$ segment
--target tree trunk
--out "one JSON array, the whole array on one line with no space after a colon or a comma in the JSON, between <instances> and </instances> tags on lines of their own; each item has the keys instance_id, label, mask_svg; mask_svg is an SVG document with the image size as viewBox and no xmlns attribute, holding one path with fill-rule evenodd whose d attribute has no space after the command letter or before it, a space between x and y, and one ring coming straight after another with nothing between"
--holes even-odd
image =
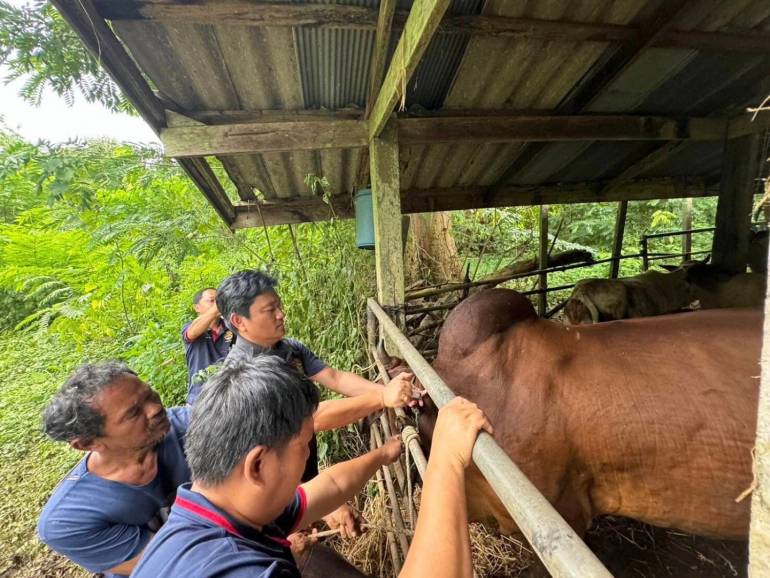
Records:
<instances>
[{"instance_id":1,"label":"tree trunk","mask_svg":"<svg viewBox=\"0 0 770 578\"><path fill-rule=\"evenodd\" d=\"M405 252L405 268L409 283L422 280L432 283L442 283L462 280L462 266L452 234L451 215L447 212L411 214Z\"/></svg>"}]
</instances>

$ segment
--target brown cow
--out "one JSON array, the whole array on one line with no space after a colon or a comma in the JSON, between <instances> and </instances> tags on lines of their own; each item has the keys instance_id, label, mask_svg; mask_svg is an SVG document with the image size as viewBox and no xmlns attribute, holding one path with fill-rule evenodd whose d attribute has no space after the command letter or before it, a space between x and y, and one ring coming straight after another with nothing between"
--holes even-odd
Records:
<instances>
[{"instance_id":1,"label":"brown cow","mask_svg":"<svg viewBox=\"0 0 770 578\"><path fill-rule=\"evenodd\" d=\"M735 539L747 536L750 500L734 501L751 483L751 451L755 434L762 321L761 310L713 310L571 327L538 318L529 300L514 291L495 288L470 297L452 311L442 330L434 368L454 392L478 403L493 425L497 442L571 525L581 533L598 514L613 514L706 536ZM504 533L515 530L513 521L475 467L470 468L467 487L470 520L496 523ZM431 412L423 412L422 430L432 432Z\"/></svg>"},{"instance_id":2,"label":"brown cow","mask_svg":"<svg viewBox=\"0 0 770 578\"><path fill-rule=\"evenodd\" d=\"M596 323L603 321L660 315L677 311L687 307L694 299L691 288L686 281L687 267L681 267L670 272L663 272L651 270L632 277L613 279L590 278L578 281L565 307L565 315L569 323L573 325Z\"/></svg>"},{"instance_id":3,"label":"brown cow","mask_svg":"<svg viewBox=\"0 0 770 578\"><path fill-rule=\"evenodd\" d=\"M766 275L758 273L744 273L732 274L721 270L713 265L697 264L688 269L686 276L686 281L692 288L693 296L699 303L701 309L707 309L737 307L750 307L762 305L764 301L766 290Z\"/></svg>"}]
</instances>

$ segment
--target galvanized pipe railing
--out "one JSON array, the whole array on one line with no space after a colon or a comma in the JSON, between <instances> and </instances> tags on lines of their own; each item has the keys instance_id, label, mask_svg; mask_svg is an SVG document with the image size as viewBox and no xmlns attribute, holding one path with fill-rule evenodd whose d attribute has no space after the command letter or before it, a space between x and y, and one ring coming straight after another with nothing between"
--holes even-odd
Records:
<instances>
[{"instance_id":1,"label":"galvanized pipe railing","mask_svg":"<svg viewBox=\"0 0 770 578\"><path fill-rule=\"evenodd\" d=\"M473 450L473 460L552 576L568 578L611 578L611 575L575 532L489 435L483 432L479 435ZM367 304L378 320L382 329L426 389L437 406L441 407L450 401L455 395L397 327L374 299L369 298Z\"/></svg>"}]
</instances>

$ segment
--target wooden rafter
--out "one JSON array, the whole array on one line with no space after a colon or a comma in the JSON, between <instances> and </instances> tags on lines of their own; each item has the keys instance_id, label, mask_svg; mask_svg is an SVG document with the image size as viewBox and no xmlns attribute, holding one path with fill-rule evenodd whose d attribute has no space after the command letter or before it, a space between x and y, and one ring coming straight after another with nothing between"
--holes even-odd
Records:
<instances>
[{"instance_id":1,"label":"wooden rafter","mask_svg":"<svg viewBox=\"0 0 770 578\"><path fill-rule=\"evenodd\" d=\"M162 102L154 93L141 74L138 68L118 39L97 11L92 0L52 0L52 2L72 28L77 32L86 47L119 86L125 95L157 134L161 133L166 125L166 111ZM221 184L204 158L178 161L223 220L230 226L235 217L235 210Z\"/></svg>"},{"instance_id":2,"label":"wooden rafter","mask_svg":"<svg viewBox=\"0 0 770 578\"><path fill-rule=\"evenodd\" d=\"M398 101L404 94L405 90L440 22L449 5L449 0L415 0L393 55L390 65L378 94L369 119L369 140L377 137L383 130Z\"/></svg>"},{"instance_id":3,"label":"wooden rafter","mask_svg":"<svg viewBox=\"0 0 770 578\"><path fill-rule=\"evenodd\" d=\"M276 225L329 220L333 217L346 219L354 216L350 195L337 195L329 199L329 205L318 197L297 197L264 202L244 203L235 205L236 215L232 227L233 229L252 227L271 226Z\"/></svg>"},{"instance_id":4,"label":"wooden rafter","mask_svg":"<svg viewBox=\"0 0 770 578\"><path fill-rule=\"evenodd\" d=\"M309 26L320 28L376 29L381 11L371 8L344 5L251 3L240 0L207 0L168 2L147 1L119 2L112 0L97 0L96 5L101 16L109 20L151 20L199 23L284 27ZM447 15L439 25L438 33L444 34L539 39L557 41L585 41L623 44L633 42L639 31L638 27L603 23L477 15ZM662 30L650 45L717 51L766 52L770 49L770 35L763 31L734 29L727 32ZM402 30L408 14L404 11L396 11L393 17L393 29Z\"/></svg>"},{"instance_id":5,"label":"wooden rafter","mask_svg":"<svg viewBox=\"0 0 770 578\"><path fill-rule=\"evenodd\" d=\"M378 90L382 84L390 41L393 18L395 12L396 0L382 0L380 5L375 36L375 43L371 58L370 73L366 112L364 116L368 118L373 107L378 94Z\"/></svg>"},{"instance_id":6,"label":"wooden rafter","mask_svg":"<svg viewBox=\"0 0 770 578\"><path fill-rule=\"evenodd\" d=\"M672 0L663 3L656 13L637 29L631 40L623 44L611 52L607 52L608 58L601 60L576 84L559 105L555 112L559 115L569 115L586 110L605 89L638 59L640 55L665 33L671 26L674 19L684 8L689 0ZM525 147L498 179L497 186L503 186L542 152L544 145L536 144Z\"/></svg>"}]
</instances>

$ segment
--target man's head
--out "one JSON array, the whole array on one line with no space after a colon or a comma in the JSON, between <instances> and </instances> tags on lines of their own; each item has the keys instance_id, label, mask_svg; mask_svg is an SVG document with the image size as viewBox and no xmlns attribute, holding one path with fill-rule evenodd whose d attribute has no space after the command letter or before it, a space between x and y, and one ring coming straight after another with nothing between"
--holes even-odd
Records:
<instances>
[{"instance_id":1,"label":"man's head","mask_svg":"<svg viewBox=\"0 0 770 578\"><path fill-rule=\"evenodd\" d=\"M284 315L280 299L275 290L278 281L258 270L247 270L230 275L222 282L217 290L216 300L220 313L232 329L241 337L252 343L266 347L272 347L285 336Z\"/></svg>"},{"instance_id":2,"label":"man's head","mask_svg":"<svg viewBox=\"0 0 770 578\"><path fill-rule=\"evenodd\" d=\"M198 291L193 298L193 306L196 313L200 314L208 310L211 306L215 304L217 297L217 290L211 287L207 287Z\"/></svg>"},{"instance_id":3,"label":"man's head","mask_svg":"<svg viewBox=\"0 0 770 578\"><path fill-rule=\"evenodd\" d=\"M97 364L88 364L80 366L55 395L43 413L44 430L54 440L67 442L76 449L100 452L128 452L151 448L163 439L170 427L164 408L156 392L138 378L135 372L122 362L110 361Z\"/></svg>"},{"instance_id":4,"label":"man's head","mask_svg":"<svg viewBox=\"0 0 770 578\"><path fill-rule=\"evenodd\" d=\"M277 517L290 501L304 471L309 452L309 443L314 435L313 414L318 404L318 390L308 379L276 356L264 355L251 359L228 359L218 372L208 381L194 407L186 439L186 452L194 483L207 488L216 488L226 484L238 501L241 513L268 521Z\"/></svg>"}]
</instances>

